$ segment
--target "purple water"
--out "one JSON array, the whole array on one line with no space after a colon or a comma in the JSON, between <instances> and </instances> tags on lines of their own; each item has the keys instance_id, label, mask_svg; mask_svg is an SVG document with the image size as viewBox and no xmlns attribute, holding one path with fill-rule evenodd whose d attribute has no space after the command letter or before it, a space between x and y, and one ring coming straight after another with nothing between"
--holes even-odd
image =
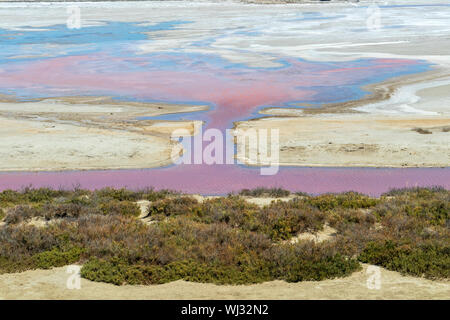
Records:
<instances>
[{"instance_id":1,"label":"purple water","mask_svg":"<svg viewBox=\"0 0 450 320\"><path fill-rule=\"evenodd\" d=\"M44 186L70 188L78 185L83 188L96 189L107 186L118 187L127 187L134 189L150 186L160 189L166 188L189 193L212 194L222 194L243 189L261 186L282 187L292 191L302 191L311 193L339 192L352 190L376 196L393 188L439 185L450 189L450 168L332 168L282 168L275 176L261 176L258 169L243 169L237 166L223 165L218 168L212 166L196 165L185 166L181 165L176 167L155 169L56 172L18 173L0 173L0 189L12 188L18 189L29 184L38 187Z\"/></svg>"}]
</instances>

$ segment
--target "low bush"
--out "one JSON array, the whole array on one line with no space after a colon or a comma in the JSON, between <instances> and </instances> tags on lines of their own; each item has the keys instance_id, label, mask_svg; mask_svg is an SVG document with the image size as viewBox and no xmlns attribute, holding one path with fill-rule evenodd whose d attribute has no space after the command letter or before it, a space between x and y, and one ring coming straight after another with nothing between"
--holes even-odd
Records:
<instances>
[{"instance_id":1,"label":"low bush","mask_svg":"<svg viewBox=\"0 0 450 320\"><path fill-rule=\"evenodd\" d=\"M5 190L0 193L0 207L8 207L16 204L23 203L27 200L26 199L25 196L21 193L16 191L10 190Z\"/></svg>"},{"instance_id":2,"label":"low bush","mask_svg":"<svg viewBox=\"0 0 450 320\"><path fill-rule=\"evenodd\" d=\"M136 217L140 215L141 212L139 207L138 207L136 203L127 200L125 201L112 201L101 203L98 208L103 214L108 215L117 215L132 216Z\"/></svg>"},{"instance_id":3,"label":"low bush","mask_svg":"<svg viewBox=\"0 0 450 320\"><path fill-rule=\"evenodd\" d=\"M432 131L431 131L427 129L416 127L418 128L414 128L411 130L419 133L422 134L432 134Z\"/></svg>"},{"instance_id":4,"label":"low bush","mask_svg":"<svg viewBox=\"0 0 450 320\"><path fill-rule=\"evenodd\" d=\"M140 199L142 195L138 192L133 192L133 191L122 188L123 189L115 189L107 187L99 190L94 191L94 196L96 196L100 198L110 198L119 201L136 201Z\"/></svg>"},{"instance_id":5,"label":"low bush","mask_svg":"<svg viewBox=\"0 0 450 320\"><path fill-rule=\"evenodd\" d=\"M314 197L310 197L304 200L307 203L317 208L322 211L330 211L337 208L354 209L370 208L375 206L380 200L373 198L354 192L347 192L340 194L325 194Z\"/></svg>"},{"instance_id":6,"label":"low bush","mask_svg":"<svg viewBox=\"0 0 450 320\"><path fill-rule=\"evenodd\" d=\"M374 213L379 217L396 216L400 216L405 215L419 219L435 225L444 225L449 221L450 207L450 193L440 188L433 188L429 189L421 188L411 188L413 189L399 190L394 190L382 196L383 201L374 209Z\"/></svg>"},{"instance_id":7,"label":"low bush","mask_svg":"<svg viewBox=\"0 0 450 320\"><path fill-rule=\"evenodd\" d=\"M243 196L256 197L270 197L277 198L286 197L290 195L290 191L280 188L275 188L257 187L259 188L251 189L244 189L239 192L239 195Z\"/></svg>"},{"instance_id":8,"label":"low bush","mask_svg":"<svg viewBox=\"0 0 450 320\"><path fill-rule=\"evenodd\" d=\"M348 209L338 208L327 214L327 221L331 226L340 230L344 228L349 225L351 226L356 225L363 226L367 228L373 227L377 220L375 214L359 209Z\"/></svg>"},{"instance_id":9,"label":"low bush","mask_svg":"<svg viewBox=\"0 0 450 320\"><path fill-rule=\"evenodd\" d=\"M276 279L290 281L318 280L345 276L360 268L359 262L370 263L407 274L432 278L448 278L450 226L448 217L449 191L441 188L414 188L402 190L393 190L377 199L356 193L330 194L315 196L301 195L289 201L276 201L263 207L248 202L241 196L234 195L206 200L201 203L191 197L150 189L137 191L106 189L95 191L76 190L72 191L27 190L2 192L0 197L6 215L0 229L0 273L20 271L37 268L49 268L83 261L82 276L88 279L116 284L156 284L182 279L190 281L230 284L256 283ZM335 235L320 244L305 240L292 244L287 240L299 233L320 231L326 224L336 229ZM134 201L153 198L146 220L138 219L140 210ZM48 220L46 224L26 223L36 217ZM149 225L148 218L154 220Z\"/></svg>"},{"instance_id":10,"label":"low bush","mask_svg":"<svg viewBox=\"0 0 450 320\"><path fill-rule=\"evenodd\" d=\"M94 197L103 198L110 198L119 201L132 201L145 200L154 201L158 200L163 199L171 195L177 195L177 193L169 190L163 190L155 191L154 189L150 188L134 191L129 190L125 189L103 188L104 189L96 190L93 194Z\"/></svg>"},{"instance_id":11,"label":"low bush","mask_svg":"<svg viewBox=\"0 0 450 320\"><path fill-rule=\"evenodd\" d=\"M271 280L269 273L262 275L258 272L246 272L242 268L217 264L211 265L190 260L180 261L173 262L163 266L159 265L130 265L119 259L115 258L108 260L101 260L94 257L82 266L81 273L82 277L94 281L100 281L117 285L130 284L142 284L146 285L155 284L161 284L178 280L181 280L206 283L225 284L241 284L256 283Z\"/></svg>"},{"instance_id":12,"label":"low bush","mask_svg":"<svg viewBox=\"0 0 450 320\"><path fill-rule=\"evenodd\" d=\"M334 247L327 244L315 244L312 242L304 242L293 245L280 245L272 247L266 254L266 259L273 264L274 278L285 280L289 282L308 281L317 281L329 278L341 277L346 276L361 268L357 260L344 256L337 252Z\"/></svg>"},{"instance_id":13,"label":"low bush","mask_svg":"<svg viewBox=\"0 0 450 320\"><path fill-rule=\"evenodd\" d=\"M369 242L358 258L362 262L369 263L382 266L390 270L397 271L405 274L409 274L420 277L424 276L428 278L450 278L450 246L447 244L442 246L435 244L422 244L418 246L414 246L414 244L403 244L392 241L385 241L383 242Z\"/></svg>"},{"instance_id":14,"label":"low bush","mask_svg":"<svg viewBox=\"0 0 450 320\"><path fill-rule=\"evenodd\" d=\"M67 251L61 251L60 249L54 248L49 251L45 251L37 254L32 257L34 264L37 268L45 269L49 269L49 268L62 266L74 263L79 261L82 253L83 249L77 247L73 247Z\"/></svg>"},{"instance_id":15,"label":"low bush","mask_svg":"<svg viewBox=\"0 0 450 320\"><path fill-rule=\"evenodd\" d=\"M9 211L6 215L4 222L8 224L17 224L31 219L34 217L42 216L42 209L40 208L34 207L27 205L19 205L11 209L9 209Z\"/></svg>"},{"instance_id":16,"label":"low bush","mask_svg":"<svg viewBox=\"0 0 450 320\"><path fill-rule=\"evenodd\" d=\"M265 234L275 241L288 239L299 232L313 231L317 231L322 229L325 219L325 215L316 208L297 200L292 200L288 202L277 201L270 204L262 209L256 205L248 202L244 199L238 196L231 196L206 200L200 205L195 199L186 197L178 198L166 199L153 203L149 209L149 215L156 219L160 220L166 217L183 216L189 217L196 221L206 223L224 223L232 227Z\"/></svg>"},{"instance_id":17,"label":"low bush","mask_svg":"<svg viewBox=\"0 0 450 320\"><path fill-rule=\"evenodd\" d=\"M62 198L72 196L72 197L77 196L84 194L88 194L89 191L78 189L74 189L73 191L65 190L55 190L48 188L38 188L25 187L21 191L7 190L0 192L0 207L10 207L15 205L36 204L42 203L49 202L56 198Z\"/></svg>"},{"instance_id":18,"label":"low bush","mask_svg":"<svg viewBox=\"0 0 450 320\"><path fill-rule=\"evenodd\" d=\"M281 250L284 256L276 263L272 260L264 260L262 257L232 265L228 265L221 263L208 263L191 260L174 261L165 265L159 265L129 264L124 260L116 257L108 260L93 258L83 265L81 272L82 277L95 281L107 282L118 285L129 284L160 284L178 280L220 284L241 284L258 283L278 279L294 282L311 280L317 281L329 278L346 276L361 268L359 264L355 259L348 259L339 255L314 257L315 258L300 255L304 252L299 252L290 246L284 246Z\"/></svg>"},{"instance_id":19,"label":"low bush","mask_svg":"<svg viewBox=\"0 0 450 320\"><path fill-rule=\"evenodd\" d=\"M173 198L160 200L153 202L150 206L148 210L148 216L151 216L156 219L161 219L165 217L181 215L189 215L194 213L199 210L199 205L197 200L193 198L189 197L179 197Z\"/></svg>"},{"instance_id":20,"label":"low bush","mask_svg":"<svg viewBox=\"0 0 450 320\"><path fill-rule=\"evenodd\" d=\"M203 202L200 210L197 214L197 220L207 223L219 222L220 223L225 223L230 226L241 228L247 230L256 230L257 226L256 215L260 210L258 206L248 202L238 196L233 196L231 195L227 197L207 200Z\"/></svg>"},{"instance_id":21,"label":"low bush","mask_svg":"<svg viewBox=\"0 0 450 320\"><path fill-rule=\"evenodd\" d=\"M288 202L283 202L279 201L271 204L261 209L256 216L257 218L257 228L254 230L267 234L275 241L288 239L300 232L315 232L322 229L325 221L325 214L315 208L300 201L293 200Z\"/></svg>"}]
</instances>

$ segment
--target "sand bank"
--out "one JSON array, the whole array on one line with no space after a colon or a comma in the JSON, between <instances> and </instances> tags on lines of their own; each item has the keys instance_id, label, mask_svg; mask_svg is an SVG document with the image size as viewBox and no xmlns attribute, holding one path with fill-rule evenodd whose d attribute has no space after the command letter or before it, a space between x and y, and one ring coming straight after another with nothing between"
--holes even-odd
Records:
<instances>
[{"instance_id":1,"label":"sand bank","mask_svg":"<svg viewBox=\"0 0 450 320\"><path fill-rule=\"evenodd\" d=\"M354 273L349 277L317 282L310 281L295 283L287 283L283 281L274 281L252 285L225 286L177 281L161 285L143 286L118 286L81 279L81 290L67 290L66 283L70 274L66 273L66 267L56 268L49 270L36 270L20 273L0 275L0 299L153 299L448 299L450 285L448 281L434 281L406 276L380 268L381 274L381 290L369 289L366 284L369 275L365 273L368 266L364 265L362 271Z\"/></svg>"},{"instance_id":2,"label":"sand bank","mask_svg":"<svg viewBox=\"0 0 450 320\"><path fill-rule=\"evenodd\" d=\"M450 164L449 133L450 117L407 117L369 116L357 114L335 115L324 114L312 116L292 118L272 118L238 123L237 128L245 130L250 128L259 129L278 129L280 134L280 165L291 166L313 166L386 167L444 167ZM412 129L421 128L431 134L422 134ZM238 160L246 162L244 158Z\"/></svg>"},{"instance_id":3,"label":"sand bank","mask_svg":"<svg viewBox=\"0 0 450 320\"><path fill-rule=\"evenodd\" d=\"M0 171L20 171L93 169L150 168L172 164L171 157L172 148L182 148L170 139L171 132L179 127L194 133L195 121L170 121L154 120L136 121L139 116L153 116L179 112L206 110L207 106L195 106L162 104L128 103L112 101L104 97L67 97L28 102L0 102Z\"/></svg>"},{"instance_id":4,"label":"sand bank","mask_svg":"<svg viewBox=\"0 0 450 320\"><path fill-rule=\"evenodd\" d=\"M343 103L329 104L319 108L266 108L260 112L268 117L235 123L236 129L278 129L280 133L280 165L291 166L334 166L363 167L446 167L450 165L450 98L448 94L450 86L450 76L447 68L442 67L428 72L400 77L364 87L370 92L362 99ZM247 159L240 157L240 161L248 163Z\"/></svg>"}]
</instances>

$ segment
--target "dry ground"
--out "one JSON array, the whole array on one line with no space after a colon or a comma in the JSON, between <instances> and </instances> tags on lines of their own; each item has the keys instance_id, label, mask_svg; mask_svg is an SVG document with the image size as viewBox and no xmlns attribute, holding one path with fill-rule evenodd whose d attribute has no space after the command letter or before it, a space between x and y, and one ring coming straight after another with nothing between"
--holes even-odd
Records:
<instances>
[{"instance_id":1,"label":"dry ground","mask_svg":"<svg viewBox=\"0 0 450 320\"><path fill-rule=\"evenodd\" d=\"M450 135L446 128L450 127L450 118L436 117L419 118L415 117L408 117L368 116L359 114L331 115L324 114L304 117L272 118L246 122L238 124L237 128L244 130L252 129L279 129L280 144L280 165L317 166L364 166L387 167L443 167L450 165L450 150L449 143ZM413 130L418 127L432 134L423 134Z\"/></svg>"},{"instance_id":2,"label":"dry ground","mask_svg":"<svg viewBox=\"0 0 450 320\"><path fill-rule=\"evenodd\" d=\"M345 278L312 282L287 283L283 281L273 281L255 285L225 286L177 281L161 285L143 286L118 286L102 283L93 282L85 279L81 279L81 289L67 289L66 284L69 275L66 267L55 268L50 270L34 270L21 273L0 275L0 299L448 299L450 295L450 282L436 281L402 276L398 273L380 268L381 274L381 289L368 289L367 280L372 273L366 273L368 265L364 265L363 270Z\"/></svg>"},{"instance_id":3,"label":"dry ground","mask_svg":"<svg viewBox=\"0 0 450 320\"><path fill-rule=\"evenodd\" d=\"M193 106L128 102L126 103L115 102L103 97L67 97L28 102L0 101L0 171L69 170L78 169L149 168L172 164L171 154L174 147L181 150L181 146L169 139L173 130L183 128L194 134L195 121L165 121L149 120L137 121L136 118L144 116L153 116L181 112L206 110L207 106Z\"/></svg>"},{"instance_id":4,"label":"dry ground","mask_svg":"<svg viewBox=\"0 0 450 320\"><path fill-rule=\"evenodd\" d=\"M373 93L362 99L338 104L326 105L322 108L308 108L304 109L288 108L267 108L260 112L268 117L235 123L235 128L243 130L254 129L279 129L279 157L280 165L301 166L422 167L447 167L450 163L450 94L449 96L450 80L447 67L424 73L392 79L385 82L369 86L365 89ZM247 162L251 151L247 149L245 157L239 156L240 161Z\"/></svg>"}]
</instances>

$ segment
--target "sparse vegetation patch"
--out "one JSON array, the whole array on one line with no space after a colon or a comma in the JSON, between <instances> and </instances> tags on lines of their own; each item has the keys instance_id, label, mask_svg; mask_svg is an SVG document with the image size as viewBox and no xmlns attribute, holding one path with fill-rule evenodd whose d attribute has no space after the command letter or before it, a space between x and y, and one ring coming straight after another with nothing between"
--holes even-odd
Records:
<instances>
[{"instance_id":1,"label":"sparse vegetation patch","mask_svg":"<svg viewBox=\"0 0 450 320\"><path fill-rule=\"evenodd\" d=\"M449 278L450 252L449 212L450 192L442 188L417 188L393 190L376 198L353 192L312 196L300 193L288 201L276 201L262 208L245 200L251 194L259 196L269 194L267 190L244 191L245 196L235 195L210 199L200 202L189 196L166 191L113 189L60 191L27 188L19 192L7 190L0 193L0 203L4 216L0 231L0 273L20 271L39 268L45 269L75 263L83 264L81 273L84 278L115 284L158 284L182 279L190 281L224 284L240 284L257 283L277 279L291 282L342 277L360 269L360 262L373 264L406 274L434 279ZM337 233L319 244L307 239L292 243L288 240L300 233L318 233L325 225L333 227ZM141 215L136 201L152 199L147 214ZM45 223L36 224L36 218Z\"/></svg>"}]
</instances>

